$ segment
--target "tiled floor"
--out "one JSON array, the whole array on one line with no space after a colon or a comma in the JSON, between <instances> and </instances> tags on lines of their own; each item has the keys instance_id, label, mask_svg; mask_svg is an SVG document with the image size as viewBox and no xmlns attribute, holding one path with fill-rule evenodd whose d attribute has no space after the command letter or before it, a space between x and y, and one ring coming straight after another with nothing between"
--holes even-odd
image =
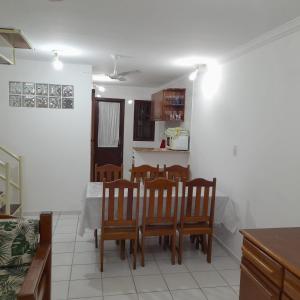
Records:
<instances>
[{"instance_id":1,"label":"tiled floor","mask_svg":"<svg viewBox=\"0 0 300 300\"><path fill-rule=\"evenodd\" d=\"M105 243L105 261L103 275L98 269L99 253L94 247L93 232L87 232L83 237L77 236L78 220L78 215L61 215L54 217L53 271L52 284L52 300L73 299L98 300L192 300L237 300L239 288L239 265L215 242L213 248L213 264L208 264L204 255L199 251L195 250L192 244L186 239L183 261L182 265L171 265L170 252L166 251L159 247L157 239L151 239L147 241L146 254L146 264L144 268L140 266L140 260L138 259L137 269L132 271L131 260L128 254L125 261L120 261L118 249L114 241Z\"/></svg>"}]
</instances>

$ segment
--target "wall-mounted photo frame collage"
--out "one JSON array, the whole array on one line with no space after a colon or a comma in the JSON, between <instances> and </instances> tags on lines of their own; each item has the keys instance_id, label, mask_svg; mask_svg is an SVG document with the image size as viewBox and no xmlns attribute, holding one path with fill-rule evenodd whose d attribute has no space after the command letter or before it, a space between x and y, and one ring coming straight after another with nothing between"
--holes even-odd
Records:
<instances>
[{"instance_id":1,"label":"wall-mounted photo frame collage","mask_svg":"<svg viewBox=\"0 0 300 300\"><path fill-rule=\"evenodd\" d=\"M74 109L74 85L65 85L53 84L39 83L27 82L9 81L9 105L12 107L47 108L54 109Z\"/></svg>"}]
</instances>

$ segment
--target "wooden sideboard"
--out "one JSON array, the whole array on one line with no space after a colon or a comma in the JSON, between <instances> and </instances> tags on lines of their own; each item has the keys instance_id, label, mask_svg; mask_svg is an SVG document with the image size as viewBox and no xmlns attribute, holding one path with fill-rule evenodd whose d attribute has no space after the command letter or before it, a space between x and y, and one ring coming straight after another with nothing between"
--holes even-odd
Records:
<instances>
[{"instance_id":1,"label":"wooden sideboard","mask_svg":"<svg viewBox=\"0 0 300 300\"><path fill-rule=\"evenodd\" d=\"M300 300L300 228L279 228L277 229L259 229L241 230L243 238L241 270L240 293L240 300Z\"/></svg>"}]
</instances>

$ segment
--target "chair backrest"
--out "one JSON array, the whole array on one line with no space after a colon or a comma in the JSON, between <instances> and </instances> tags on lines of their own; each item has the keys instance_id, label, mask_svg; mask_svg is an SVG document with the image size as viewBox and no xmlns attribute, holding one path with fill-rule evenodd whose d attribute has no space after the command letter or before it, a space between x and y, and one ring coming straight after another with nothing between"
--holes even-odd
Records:
<instances>
[{"instance_id":1,"label":"chair backrest","mask_svg":"<svg viewBox=\"0 0 300 300\"><path fill-rule=\"evenodd\" d=\"M143 226L149 225L172 223L175 227L177 222L178 198L178 182L176 181L169 180L165 178L158 178L151 181L146 179L144 188L143 211Z\"/></svg>"},{"instance_id":2,"label":"chair backrest","mask_svg":"<svg viewBox=\"0 0 300 300\"><path fill-rule=\"evenodd\" d=\"M214 216L215 203L216 183L216 178L211 181L200 178L198 178L187 182L183 182L183 187L181 207L181 227L185 223L190 223L205 222L211 227L213 226Z\"/></svg>"},{"instance_id":3,"label":"chair backrest","mask_svg":"<svg viewBox=\"0 0 300 300\"><path fill-rule=\"evenodd\" d=\"M159 166L153 167L149 165L145 165L137 166L132 165L131 174L131 181L134 182L138 182L142 181L143 182L147 179L154 179L160 177Z\"/></svg>"},{"instance_id":4,"label":"chair backrest","mask_svg":"<svg viewBox=\"0 0 300 300\"><path fill-rule=\"evenodd\" d=\"M185 167L178 165L174 165L167 167L165 164L164 166L164 177L165 177L170 180L188 181L190 173L189 166Z\"/></svg>"},{"instance_id":5,"label":"chair backrest","mask_svg":"<svg viewBox=\"0 0 300 300\"><path fill-rule=\"evenodd\" d=\"M107 181L113 181L124 178L123 177L123 165L119 166L111 164L101 165L103 166L96 165L95 168L95 181L103 182L104 180Z\"/></svg>"},{"instance_id":6,"label":"chair backrest","mask_svg":"<svg viewBox=\"0 0 300 300\"><path fill-rule=\"evenodd\" d=\"M112 182L105 182L104 180L103 187L102 212L102 228L107 227L115 227L134 226L138 226L139 204L139 198L140 190L139 183L134 183L127 180L120 179Z\"/></svg>"}]
</instances>

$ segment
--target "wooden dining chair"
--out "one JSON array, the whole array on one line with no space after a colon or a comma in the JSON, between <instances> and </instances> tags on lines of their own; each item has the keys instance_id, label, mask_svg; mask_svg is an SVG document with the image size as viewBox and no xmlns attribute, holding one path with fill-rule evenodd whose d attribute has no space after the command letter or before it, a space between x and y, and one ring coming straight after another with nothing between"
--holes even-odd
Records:
<instances>
[{"instance_id":1,"label":"wooden dining chair","mask_svg":"<svg viewBox=\"0 0 300 300\"><path fill-rule=\"evenodd\" d=\"M120 179L123 179L123 165L120 166L111 164L101 165L101 166L96 164L95 167L95 181L98 182L103 182L104 180L108 182ZM95 244L95 248L98 248L98 231L96 228L94 231Z\"/></svg>"},{"instance_id":2,"label":"wooden dining chair","mask_svg":"<svg viewBox=\"0 0 300 300\"><path fill-rule=\"evenodd\" d=\"M213 227L214 219L216 185L216 178L214 178L212 182L201 178L197 178L187 182L183 182L183 186L181 208L181 213L180 222L177 227L179 234L179 248L178 263L181 264L183 252L183 239L184 235L202 236L202 241L206 243L206 234L208 237L207 262L211 264L212 248Z\"/></svg>"},{"instance_id":3,"label":"wooden dining chair","mask_svg":"<svg viewBox=\"0 0 300 300\"><path fill-rule=\"evenodd\" d=\"M171 247L172 253L171 260L172 264L175 264L176 248L176 233L177 217L178 195L178 182L162 178L158 178L151 181L145 180L143 206L143 213L142 226L140 226L141 236L141 265L144 266L145 262L144 256L145 250L145 237L154 236L171 236Z\"/></svg>"},{"instance_id":4,"label":"wooden dining chair","mask_svg":"<svg viewBox=\"0 0 300 300\"><path fill-rule=\"evenodd\" d=\"M188 181L190 176L190 169L189 165L186 167L185 167L178 165L174 165L167 167L165 164L164 166L164 177L165 177L170 180Z\"/></svg>"},{"instance_id":5,"label":"wooden dining chair","mask_svg":"<svg viewBox=\"0 0 300 300\"><path fill-rule=\"evenodd\" d=\"M120 166L111 164L105 164L107 165L98 166L100 165L95 165L95 181L99 182L103 182L104 180L104 178L106 182L113 181L124 178L123 177L123 165Z\"/></svg>"},{"instance_id":6,"label":"wooden dining chair","mask_svg":"<svg viewBox=\"0 0 300 300\"><path fill-rule=\"evenodd\" d=\"M158 165L155 167L149 165L145 165L137 166L132 165L131 174L131 181L134 182L139 182L137 181L143 182L147 179L154 179L160 177L159 165Z\"/></svg>"},{"instance_id":7,"label":"wooden dining chair","mask_svg":"<svg viewBox=\"0 0 300 300\"><path fill-rule=\"evenodd\" d=\"M133 244L133 269L136 269L136 259L138 239L139 202L139 198L140 190L139 183L133 183L127 180L120 179L116 181L103 183L102 215L100 242L100 268L103 273L104 246L104 240L130 240Z\"/></svg>"}]
</instances>

